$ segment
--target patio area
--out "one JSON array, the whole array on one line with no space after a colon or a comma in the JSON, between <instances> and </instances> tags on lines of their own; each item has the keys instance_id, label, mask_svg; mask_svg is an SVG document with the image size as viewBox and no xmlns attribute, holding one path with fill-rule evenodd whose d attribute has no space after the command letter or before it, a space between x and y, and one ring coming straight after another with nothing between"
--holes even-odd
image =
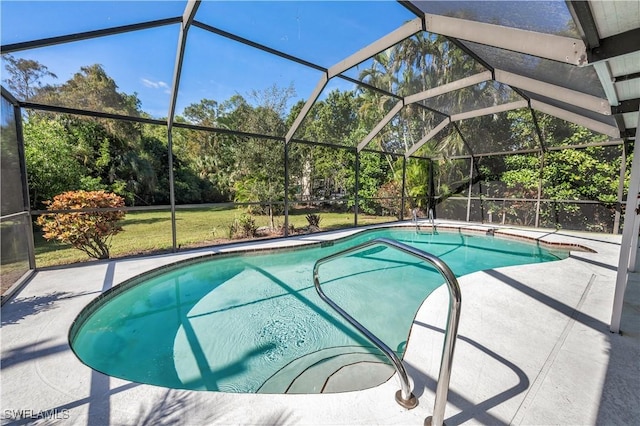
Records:
<instances>
[{"instance_id":1,"label":"patio area","mask_svg":"<svg viewBox=\"0 0 640 426\"><path fill-rule=\"evenodd\" d=\"M53 1L1 1L1 212L1 424L148 425L181 424L421 425L433 413L449 299L444 285L432 292L402 330L411 327L403 358L420 405L409 411L396 404L397 377L365 390L328 394L269 394L179 390L119 379L95 371L76 358L68 340L72 323L92 299L138 275L181 260L227 252L271 249L286 245L319 244L377 226L416 226L407 218L423 218L424 231L441 230L513 238L573 248L566 260L489 269L461 276L462 308L445 415L445 424L509 424L636 425L640 416L640 223L640 43L640 3L636 1L328 1L244 2L188 0L160 1ZM150 353L148 342L162 342L169 350L166 364L148 360L145 364L170 373L193 352L175 353L177 335L154 317L166 342L144 326L136 357L110 343L100 346L113 365ZM322 376L322 390L377 377L360 359ZM373 294L371 303L354 298L368 312L384 311L377 318L386 332L392 315L375 304L384 298ZM334 356L318 349L299 356L320 355L287 385ZM199 358L196 372L228 371ZM281 312L284 325L297 324L286 311L271 307L260 312ZM202 336L220 338L207 319ZM177 326L190 325L191 316L173 315ZM372 288L348 263L344 270ZM235 332L244 318L222 327ZM233 351L211 349L212 358ZM307 270L281 267L305 277ZM209 274L201 291L210 295ZM278 329L272 334L285 339L292 337ZM238 277L242 294L251 294ZM252 315L257 305L245 303ZM233 333L227 341L238 347Z\"/></svg>"},{"instance_id":2,"label":"patio area","mask_svg":"<svg viewBox=\"0 0 640 426\"><path fill-rule=\"evenodd\" d=\"M633 275L627 288L620 335L609 331L621 236L467 224L459 222L437 221L439 229L463 227L468 232L483 232L495 228L495 236L506 234L544 242L571 244L594 251L573 251L566 260L477 272L460 278L463 299L460 324L445 420L446 424L633 424L640 414L640 291ZM429 296L416 316L404 360L420 405L408 411L396 404L393 397L399 386L396 377L373 389L338 394L294 395L236 394L168 389L121 380L98 373L78 361L68 343L69 326L84 306L104 291L136 275L165 264L209 253L269 247L285 244L282 240L216 247L169 255L112 260L38 271L28 284L2 307L2 424L50 423L99 425L106 424L363 424L420 424L432 413L446 318L447 294L443 286ZM283 241L296 244L340 237L354 231L348 230L305 236Z\"/></svg>"}]
</instances>

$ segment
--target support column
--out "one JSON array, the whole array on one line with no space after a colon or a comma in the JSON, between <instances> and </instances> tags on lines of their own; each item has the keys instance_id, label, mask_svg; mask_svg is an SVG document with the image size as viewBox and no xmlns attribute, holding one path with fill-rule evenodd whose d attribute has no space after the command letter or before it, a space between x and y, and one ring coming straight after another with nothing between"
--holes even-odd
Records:
<instances>
[{"instance_id":1,"label":"support column","mask_svg":"<svg viewBox=\"0 0 640 426\"><path fill-rule=\"evenodd\" d=\"M620 325L623 306L624 296L628 280L629 264L636 261L635 256L631 259L632 248L638 244L638 216L635 211L638 206L638 195L640 191L640 126L636 127L636 139L634 144L632 168L624 220L624 225L618 265L616 283L610 328L611 332L620 333Z\"/></svg>"},{"instance_id":2,"label":"support column","mask_svg":"<svg viewBox=\"0 0 640 426\"><path fill-rule=\"evenodd\" d=\"M636 219L634 222L634 227L633 231L628 265L628 272L636 272L636 266L638 247L638 240L640 228L640 218L638 218L636 213Z\"/></svg>"},{"instance_id":3,"label":"support column","mask_svg":"<svg viewBox=\"0 0 640 426\"><path fill-rule=\"evenodd\" d=\"M401 195L401 200L400 221L404 220L404 215L406 199L405 195L406 187L406 165L407 159L404 155L403 158L402 180Z\"/></svg>"},{"instance_id":4,"label":"support column","mask_svg":"<svg viewBox=\"0 0 640 426\"><path fill-rule=\"evenodd\" d=\"M171 214L172 234L172 251L177 251L176 217L175 194L172 146L172 130L175 117L175 112L183 63L188 31L194 21L195 15L200 5L201 0L188 0L183 13L181 26L178 38L177 49L171 88L169 107L169 111L167 115L168 164L169 172L169 183Z\"/></svg>"},{"instance_id":5,"label":"support column","mask_svg":"<svg viewBox=\"0 0 640 426\"><path fill-rule=\"evenodd\" d=\"M472 190L473 182L474 157L472 156L470 159L469 183L468 188L468 197L467 204L466 221L468 222L470 221L471 203Z\"/></svg>"},{"instance_id":6,"label":"support column","mask_svg":"<svg viewBox=\"0 0 640 426\"><path fill-rule=\"evenodd\" d=\"M436 210L435 195L434 169L434 163L432 159L429 159L429 197L428 208L433 210L433 219L437 218Z\"/></svg>"},{"instance_id":7,"label":"support column","mask_svg":"<svg viewBox=\"0 0 640 426\"><path fill-rule=\"evenodd\" d=\"M638 248L640 233L640 219L636 209L636 214L634 224L634 228L632 234L631 248L630 253L628 266L630 272L635 272L636 268ZM637 130L636 137L634 144L635 148L635 143L639 143L638 140L638 133L640 133L640 130ZM638 201L640 201L640 184L639 182L638 193ZM639 114L638 124L640 124L640 116Z\"/></svg>"},{"instance_id":8,"label":"support column","mask_svg":"<svg viewBox=\"0 0 640 426\"><path fill-rule=\"evenodd\" d=\"M619 179L619 183L617 197L618 206L617 207L614 220L613 234L618 234L620 231L620 222L622 206L624 191L624 181L626 173L626 162L627 158L626 154L627 146L626 144L622 144L621 163Z\"/></svg>"},{"instance_id":9,"label":"support column","mask_svg":"<svg viewBox=\"0 0 640 426\"><path fill-rule=\"evenodd\" d=\"M541 197L543 182L543 177L545 158L545 152L541 150L540 155L540 161L539 178L537 196L536 206L535 223L535 227L538 228L539 226L540 207Z\"/></svg>"},{"instance_id":10,"label":"support column","mask_svg":"<svg viewBox=\"0 0 640 426\"><path fill-rule=\"evenodd\" d=\"M31 203L28 185L28 178L26 164L26 159L24 145L24 140L22 116L22 109L14 104L13 109L15 121L15 126L21 179L23 198L23 209L27 214L27 223L26 227L28 248L29 266L29 270L35 270L36 266L35 259L35 245L33 231L31 211Z\"/></svg>"},{"instance_id":11,"label":"support column","mask_svg":"<svg viewBox=\"0 0 640 426\"><path fill-rule=\"evenodd\" d=\"M176 217L175 187L174 176L173 164L172 141L172 126L168 126L167 131L167 137L168 143L167 147L168 151L169 185L170 204L171 218L172 240L172 251L175 252L177 251L177 240Z\"/></svg>"},{"instance_id":12,"label":"support column","mask_svg":"<svg viewBox=\"0 0 640 426\"><path fill-rule=\"evenodd\" d=\"M290 182L289 181L289 144L284 140L284 236L287 237L289 233L289 205L288 194Z\"/></svg>"},{"instance_id":13,"label":"support column","mask_svg":"<svg viewBox=\"0 0 640 426\"><path fill-rule=\"evenodd\" d=\"M358 225L359 197L359 175L360 169L359 165L360 161L360 152L356 149L355 156L355 193L354 216L354 226L357 227Z\"/></svg>"}]
</instances>

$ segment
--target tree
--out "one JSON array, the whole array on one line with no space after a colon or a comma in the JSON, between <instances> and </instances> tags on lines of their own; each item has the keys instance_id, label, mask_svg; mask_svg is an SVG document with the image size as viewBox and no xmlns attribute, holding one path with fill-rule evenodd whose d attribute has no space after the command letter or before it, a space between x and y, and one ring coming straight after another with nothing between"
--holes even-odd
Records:
<instances>
[{"instance_id":1,"label":"tree","mask_svg":"<svg viewBox=\"0 0 640 426\"><path fill-rule=\"evenodd\" d=\"M65 128L59 121L45 117L34 116L24 124L25 158L28 174L28 182L31 206L35 209L43 208L45 200L50 200L56 195L65 191L82 189L82 182L88 175L87 171L77 160L76 146L69 141L69 136Z\"/></svg>"},{"instance_id":2,"label":"tree","mask_svg":"<svg viewBox=\"0 0 640 426\"><path fill-rule=\"evenodd\" d=\"M27 121L38 122L37 127L51 126L51 130L25 137L27 146L32 145L34 157L47 155L42 144L50 143L43 140L55 132L59 137L56 144L56 152L64 152L69 157L60 162L69 168L69 176L58 175L48 183L55 190L108 190L124 197L129 205L150 204L155 197L160 176L166 176L168 170L166 163L163 168L145 149L154 145L144 134L143 124L119 120L81 117L73 115L38 112L31 115ZM131 95L119 92L117 84L99 64L83 67L71 79L60 85L48 85L39 90L33 99L46 104L70 106L76 108L134 116L141 116L139 100L135 94ZM32 161L29 174L42 175L44 162ZM76 178L78 165L81 169L82 180ZM47 199L60 192L55 192L43 199Z\"/></svg>"},{"instance_id":3,"label":"tree","mask_svg":"<svg viewBox=\"0 0 640 426\"><path fill-rule=\"evenodd\" d=\"M383 209L390 214L400 219L401 215L400 214L402 209L401 202L401 184L394 180L392 180L379 187L376 196L379 198L378 202Z\"/></svg>"},{"instance_id":4,"label":"tree","mask_svg":"<svg viewBox=\"0 0 640 426\"><path fill-rule=\"evenodd\" d=\"M361 152L359 156L360 163L359 188L359 199L360 210L365 213L371 214L375 214L378 203L374 198L377 197L378 189L384 183L388 181L391 170L385 157L380 154L369 152ZM354 173L352 183L348 188L355 188L355 175Z\"/></svg>"},{"instance_id":5,"label":"tree","mask_svg":"<svg viewBox=\"0 0 640 426\"><path fill-rule=\"evenodd\" d=\"M294 184L301 188L301 194L304 199L324 199L335 198L348 191L353 195L350 185L353 185L355 157L352 149L334 148L296 144L292 144L289 156L290 160L289 169ZM296 133L296 138L306 140L345 146L354 147L366 133L361 132L357 113L361 102L354 91L345 91L333 90L322 100L317 102L311 110ZM287 120L287 127L290 127L305 102L301 102L294 106Z\"/></svg>"},{"instance_id":6,"label":"tree","mask_svg":"<svg viewBox=\"0 0 640 426\"><path fill-rule=\"evenodd\" d=\"M194 172L200 179L208 181L217 195L214 200L209 198L205 201L232 201L234 172L235 168L233 146L234 138L224 133L181 129L174 134L181 136L174 138L174 153L184 159L185 166ZM230 129L230 120L227 109L228 105L222 105L214 100L202 99L200 103L192 104L185 108L183 115L190 122L201 126L224 129Z\"/></svg>"},{"instance_id":7,"label":"tree","mask_svg":"<svg viewBox=\"0 0 640 426\"><path fill-rule=\"evenodd\" d=\"M274 224L274 216L277 203L284 199L284 146L280 141L251 137L236 137L233 146L235 156L234 197L237 202L259 202L267 206L251 207L269 215L272 228ZM254 106L249 105L243 97L236 95L229 102L224 104L225 108L229 108L228 117L229 126L240 131L266 135L284 135L286 130L285 123L286 106L295 92L291 86L283 89L273 86L263 91L252 91L251 96L258 105Z\"/></svg>"},{"instance_id":8,"label":"tree","mask_svg":"<svg viewBox=\"0 0 640 426\"><path fill-rule=\"evenodd\" d=\"M37 61L28 59L16 58L8 54L3 59L7 62L5 68L9 74L9 78L5 80L9 88L17 98L26 101L31 100L38 92L42 86L41 79L45 77L58 78L55 74L49 71L47 67Z\"/></svg>"},{"instance_id":9,"label":"tree","mask_svg":"<svg viewBox=\"0 0 640 426\"><path fill-rule=\"evenodd\" d=\"M45 214L37 218L37 222L42 228L44 232L44 238L48 240L54 239L69 244L85 253L89 256L98 259L109 259L109 250L111 245L112 237L123 230L119 223L125 216L125 211L99 211L97 212L81 212ZM118 208L124 206L124 199L115 194L102 191L70 191L55 196L52 201L46 202L48 210L67 210L107 208Z\"/></svg>"},{"instance_id":10,"label":"tree","mask_svg":"<svg viewBox=\"0 0 640 426\"><path fill-rule=\"evenodd\" d=\"M429 170L430 161L412 158L411 158L407 160L406 166L405 189L410 201L410 205L417 207L423 210L427 210L428 206L429 188L429 181L430 177ZM401 182L401 176L397 171L395 180Z\"/></svg>"},{"instance_id":11,"label":"tree","mask_svg":"<svg viewBox=\"0 0 640 426\"><path fill-rule=\"evenodd\" d=\"M274 225L274 213L283 211L281 207L275 208L284 198L284 151L282 143L256 138L247 138L237 144L238 152L237 160L238 174L234 186L236 202L249 203L262 203L258 206L251 206L249 210L268 214L272 229Z\"/></svg>"},{"instance_id":12,"label":"tree","mask_svg":"<svg viewBox=\"0 0 640 426\"><path fill-rule=\"evenodd\" d=\"M121 114L126 115L139 116L140 102L136 94L130 95L119 92L116 82L106 72L100 64L95 64L81 67L79 72L75 73L71 79L59 86L45 86L38 93L37 99L47 104L59 105L86 110ZM134 124L126 122L117 122L117 126L111 129L114 133L121 131L127 132Z\"/></svg>"},{"instance_id":13,"label":"tree","mask_svg":"<svg viewBox=\"0 0 640 426\"><path fill-rule=\"evenodd\" d=\"M502 195L507 197L537 199L538 186L542 184L542 198L561 201L580 200L598 201L610 211L614 210L617 196L621 158L620 147L591 147L582 149L566 149L546 152L543 157L536 155L515 155L503 157L503 166L493 168L499 171L494 180L503 182L506 186ZM536 116L544 142L548 146L568 146L602 141L606 136L596 134L582 127L539 112ZM605 229L610 218L600 216L604 209L594 210L589 220L582 212L578 203L543 203L541 210L541 221L559 227L561 223L571 224L582 229ZM530 112L513 111L508 114L513 138L522 141L529 146L537 142ZM531 202L526 211L518 209L523 206L511 202L510 214L519 217L523 224L532 224ZM540 164L542 157L544 162L542 170Z\"/></svg>"}]
</instances>

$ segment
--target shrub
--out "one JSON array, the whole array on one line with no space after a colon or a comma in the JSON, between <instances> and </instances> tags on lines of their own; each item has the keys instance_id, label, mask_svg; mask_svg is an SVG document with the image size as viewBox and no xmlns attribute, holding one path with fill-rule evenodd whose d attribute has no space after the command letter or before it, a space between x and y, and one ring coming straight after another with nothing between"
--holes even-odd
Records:
<instances>
[{"instance_id":1,"label":"shrub","mask_svg":"<svg viewBox=\"0 0 640 426\"><path fill-rule=\"evenodd\" d=\"M320 228L321 216L318 214L307 214L306 217L310 230L312 228L316 230L319 230Z\"/></svg>"},{"instance_id":2,"label":"shrub","mask_svg":"<svg viewBox=\"0 0 640 426\"><path fill-rule=\"evenodd\" d=\"M399 219L401 217L400 213L402 208L402 193L401 184L395 181L389 181L380 187L377 192L378 201L379 205L383 208L386 213L394 216Z\"/></svg>"},{"instance_id":3,"label":"shrub","mask_svg":"<svg viewBox=\"0 0 640 426\"><path fill-rule=\"evenodd\" d=\"M257 230L258 228L255 223L255 219L250 214L244 213L239 217L235 219L230 227L229 232L230 239L236 236L240 238L249 238L257 236Z\"/></svg>"},{"instance_id":4,"label":"shrub","mask_svg":"<svg viewBox=\"0 0 640 426\"><path fill-rule=\"evenodd\" d=\"M100 211L98 212L80 212L45 214L37 218L37 222L42 228L44 232L44 238L48 240L54 239L69 244L85 253L92 258L101 259L109 258L109 252L112 237L124 229L117 223L125 217L125 211ZM115 208L124 206L124 199L116 194L99 191L81 191L65 192L54 197L52 201L44 202L48 210L69 210L103 208Z\"/></svg>"}]
</instances>

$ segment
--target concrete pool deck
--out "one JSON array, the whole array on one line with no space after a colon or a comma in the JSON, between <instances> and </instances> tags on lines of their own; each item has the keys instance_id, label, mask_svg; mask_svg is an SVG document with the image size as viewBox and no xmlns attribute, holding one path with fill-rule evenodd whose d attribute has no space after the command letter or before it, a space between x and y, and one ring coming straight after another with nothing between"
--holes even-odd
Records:
<instances>
[{"instance_id":1,"label":"concrete pool deck","mask_svg":"<svg viewBox=\"0 0 640 426\"><path fill-rule=\"evenodd\" d=\"M462 227L480 232L495 228L496 234L505 233L542 241L580 245L596 251L574 251L563 261L495 269L460 277L463 301L445 420L448 426L460 424L636 424L640 415L640 283L629 282L620 335L608 332L621 237L612 235L546 231L437 221L437 227ZM133 276L168 263L205 254L233 250L230 245L168 255L88 263L67 268L40 270L18 294L2 306L1 389L2 424L80 424L91 425L186 424L299 424L318 425L357 424L422 425L425 418L431 414L439 367L448 298L443 286L429 296L416 316L404 360L419 400L417 409L403 410L393 399L399 385L395 377L380 386L362 391L336 394L298 395L235 394L168 389L126 381L100 374L78 361L68 344L68 328L81 310L99 294ZM352 231L345 231L297 237L295 244L334 238ZM282 240L238 245L240 249L281 246Z\"/></svg>"}]
</instances>

